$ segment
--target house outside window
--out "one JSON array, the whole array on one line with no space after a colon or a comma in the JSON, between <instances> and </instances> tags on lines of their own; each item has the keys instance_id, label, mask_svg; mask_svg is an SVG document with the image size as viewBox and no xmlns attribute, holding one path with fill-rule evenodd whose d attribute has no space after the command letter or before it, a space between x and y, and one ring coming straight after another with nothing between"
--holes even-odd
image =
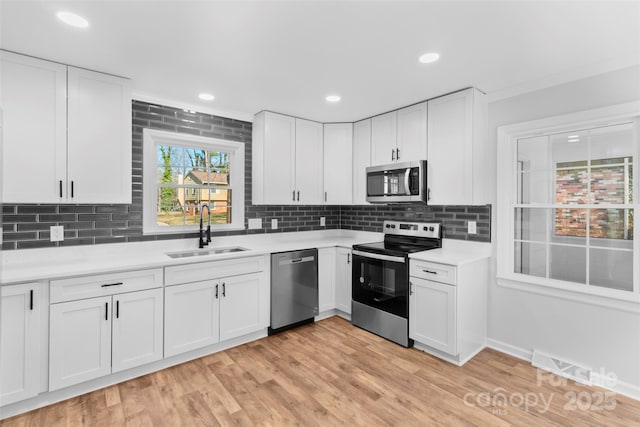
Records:
<instances>
[{"instance_id":1,"label":"house outside window","mask_svg":"<svg viewBox=\"0 0 640 427\"><path fill-rule=\"evenodd\" d=\"M592 120L575 124L558 125L563 119L534 122L501 129L499 152L504 151L499 160L498 193L499 197L498 216L510 218L498 227L498 278L576 291L630 299L623 295L635 294L630 298L639 300L638 269L638 231L634 213L637 208L637 178L633 173L638 161L638 118L631 115L614 120Z\"/></svg>"},{"instance_id":2,"label":"house outside window","mask_svg":"<svg viewBox=\"0 0 640 427\"><path fill-rule=\"evenodd\" d=\"M244 227L244 144L197 136L145 129L144 134L144 207L143 212L145 233L167 233L198 230L199 220L204 203L210 207L212 229L236 229Z\"/></svg>"}]
</instances>

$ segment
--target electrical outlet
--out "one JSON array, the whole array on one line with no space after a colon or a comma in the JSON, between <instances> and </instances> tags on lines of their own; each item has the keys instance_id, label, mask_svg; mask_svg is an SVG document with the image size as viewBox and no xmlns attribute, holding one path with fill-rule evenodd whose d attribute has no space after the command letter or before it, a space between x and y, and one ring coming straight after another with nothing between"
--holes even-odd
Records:
<instances>
[{"instance_id":1,"label":"electrical outlet","mask_svg":"<svg viewBox=\"0 0 640 427\"><path fill-rule=\"evenodd\" d=\"M271 222L271 228L273 229L277 229L278 227L278 219L272 219Z\"/></svg>"},{"instance_id":2,"label":"electrical outlet","mask_svg":"<svg viewBox=\"0 0 640 427\"><path fill-rule=\"evenodd\" d=\"M64 239L64 227L62 226L51 226L50 229L50 241L52 242L56 242L63 241Z\"/></svg>"},{"instance_id":3,"label":"electrical outlet","mask_svg":"<svg viewBox=\"0 0 640 427\"><path fill-rule=\"evenodd\" d=\"M476 221L468 221L468 233L471 234L476 234L477 232L477 225Z\"/></svg>"},{"instance_id":4,"label":"electrical outlet","mask_svg":"<svg viewBox=\"0 0 640 427\"><path fill-rule=\"evenodd\" d=\"M262 227L262 218L250 218L252 219L248 219L248 229L261 229Z\"/></svg>"},{"instance_id":5,"label":"electrical outlet","mask_svg":"<svg viewBox=\"0 0 640 427\"><path fill-rule=\"evenodd\" d=\"M320 217L320 226L326 226L326 221L325 217Z\"/></svg>"}]
</instances>

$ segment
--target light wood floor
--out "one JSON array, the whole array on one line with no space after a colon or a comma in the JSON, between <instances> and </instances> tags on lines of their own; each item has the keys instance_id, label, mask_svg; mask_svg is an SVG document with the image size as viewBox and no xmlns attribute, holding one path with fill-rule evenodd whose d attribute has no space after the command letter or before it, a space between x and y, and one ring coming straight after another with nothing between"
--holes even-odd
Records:
<instances>
[{"instance_id":1,"label":"light wood floor","mask_svg":"<svg viewBox=\"0 0 640 427\"><path fill-rule=\"evenodd\" d=\"M302 425L306 426L355 425L369 426L386 425L467 425L496 426L519 425L618 425L623 426L640 425L640 402L617 395L608 402L597 402L606 390L581 386L571 383L559 387L546 381L536 386L536 370L525 362L492 350L485 350L461 368L441 361L415 349L405 349L352 326L345 320L334 317L94 392L0 422L0 426L117 426ZM503 400L491 401L497 396L504 396L512 402L500 407ZM571 403L572 392L581 400ZM551 402L547 411L541 398ZM615 409L604 409L616 403ZM527 409L523 400L531 402Z\"/></svg>"}]
</instances>

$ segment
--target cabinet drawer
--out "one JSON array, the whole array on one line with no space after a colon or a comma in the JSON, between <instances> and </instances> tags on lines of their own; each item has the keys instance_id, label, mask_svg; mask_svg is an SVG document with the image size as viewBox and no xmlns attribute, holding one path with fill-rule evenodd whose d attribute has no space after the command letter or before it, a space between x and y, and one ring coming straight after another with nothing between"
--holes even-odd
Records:
<instances>
[{"instance_id":1,"label":"cabinet drawer","mask_svg":"<svg viewBox=\"0 0 640 427\"><path fill-rule=\"evenodd\" d=\"M448 284L455 285L456 283L456 267L448 265L424 261L410 260L410 276L416 277Z\"/></svg>"},{"instance_id":2,"label":"cabinet drawer","mask_svg":"<svg viewBox=\"0 0 640 427\"><path fill-rule=\"evenodd\" d=\"M121 293L155 288L163 286L163 271L161 268L153 269L123 272L99 275L86 276L68 279L54 280L50 281L50 302L55 303L116 294Z\"/></svg>"},{"instance_id":3,"label":"cabinet drawer","mask_svg":"<svg viewBox=\"0 0 640 427\"><path fill-rule=\"evenodd\" d=\"M262 271L264 270L264 256L260 256L207 262L167 267L165 269L165 286L188 283L207 280L215 278L219 278Z\"/></svg>"}]
</instances>

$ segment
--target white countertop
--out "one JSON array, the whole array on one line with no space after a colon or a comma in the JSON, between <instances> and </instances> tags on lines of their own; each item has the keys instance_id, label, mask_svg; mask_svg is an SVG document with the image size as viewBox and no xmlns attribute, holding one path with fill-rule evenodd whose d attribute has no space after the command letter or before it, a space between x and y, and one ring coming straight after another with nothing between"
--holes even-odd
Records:
<instances>
[{"instance_id":1,"label":"white countertop","mask_svg":"<svg viewBox=\"0 0 640 427\"><path fill-rule=\"evenodd\" d=\"M443 247L439 249L434 249L410 254L408 258L419 260L445 264L457 266L477 261L483 259L487 259L491 257L491 243L463 241L450 239L443 239Z\"/></svg>"},{"instance_id":2,"label":"white countertop","mask_svg":"<svg viewBox=\"0 0 640 427\"><path fill-rule=\"evenodd\" d=\"M84 275L169 266L252 256L278 252L311 248L333 247L337 246L350 248L353 244L380 241L383 237L382 233L362 232L346 230L322 230L318 231L278 233L219 237L213 236L213 241L204 249L210 249L240 246L249 250L240 252L173 259L165 253L187 250L198 250L198 239L186 239L145 242L92 245L3 251L2 258L1 285Z\"/></svg>"},{"instance_id":3,"label":"white countertop","mask_svg":"<svg viewBox=\"0 0 640 427\"><path fill-rule=\"evenodd\" d=\"M241 252L172 259L165 253L187 250L197 250L197 239L165 240L161 241L34 249L3 251L2 258L1 285L94 274L100 274L121 271L161 267L260 255L271 253L310 248L339 247L351 248L352 244L374 242L383 240L382 233L363 232L346 230L321 230L319 231L279 233L218 237L214 236L213 241L206 249L240 246L249 249ZM450 240L444 239L442 249L428 251L412 254L411 258L456 265L490 256L491 244Z\"/></svg>"}]
</instances>

